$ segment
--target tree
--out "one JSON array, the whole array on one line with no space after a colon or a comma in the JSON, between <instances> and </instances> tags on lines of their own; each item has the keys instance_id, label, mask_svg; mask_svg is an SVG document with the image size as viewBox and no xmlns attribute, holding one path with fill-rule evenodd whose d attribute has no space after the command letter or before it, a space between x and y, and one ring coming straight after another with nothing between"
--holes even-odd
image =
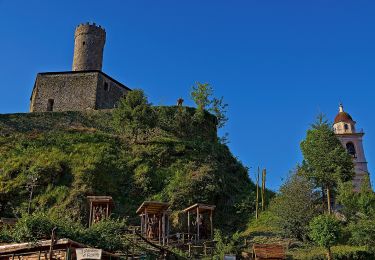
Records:
<instances>
[{"instance_id":1,"label":"tree","mask_svg":"<svg viewBox=\"0 0 375 260\"><path fill-rule=\"evenodd\" d=\"M195 86L193 86L191 94L192 100L196 103L198 111L204 111L212 102L210 99L213 94L213 88L207 83L202 84L202 83L197 82Z\"/></svg>"},{"instance_id":2,"label":"tree","mask_svg":"<svg viewBox=\"0 0 375 260\"><path fill-rule=\"evenodd\" d=\"M357 222L353 222L349 224L349 229L351 234L350 241L353 244L363 246L368 246L371 251L375 252L375 220L373 219L362 219Z\"/></svg>"},{"instance_id":3,"label":"tree","mask_svg":"<svg viewBox=\"0 0 375 260\"><path fill-rule=\"evenodd\" d=\"M220 128L221 128L225 125L228 120L227 116L226 115L227 111L226 110L228 106L228 104L224 103L223 97L219 98L213 98L211 108L210 106L209 112L211 112L217 119L218 124L217 127Z\"/></svg>"},{"instance_id":4,"label":"tree","mask_svg":"<svg viewBox=\"0 0 375 260\"><path fill-rule=\"evenodd\" d=\"M375 194L372 190L368 175L364 179L359 192L354 191L353 184L352 182L341 183L339 184L337 200L342 207L342 211L345 216L350 220L358 220L358 218L372 218L375 214Z\"/></svg>"},{"instance_id":5,"label":"tree","mask_svg":"<svg viewBox=\"0 0 375 260\"><path fill-rule=\"evenodd\" d=\"M227 116L226 116L228 104L225 103L223 97L219 98L213 97L214 92L212 86L207 83L202 84L198 82L192 88L191 96L197 107L196 119L201 120L203 117L205 109L206 110L211 113L216 117L217 121L217 127L222 128L228 120Z\"/></svg>"},{"instance_id":6,"label":"tree","mask_svg":"<svg viewBox=\"0 0 375 260\"><path fill-rule=\"evenodd\" d=\"M300 169L293 173L281 187L279 193L271 202L270 211L277 216L277 222L286 237L293 237L304 241L308 237L309 223L313 217L319 214L320 209L316 203L319 197L316 191L314 191L314 184L304 176L297 172L302 170Z\"/></svg>"},{"instance_id":7,"label":"tree","mask_svg":"<svg viewBox=\"0 0 375 260\"><path fill-rule=\"evenodd\" d=\"M324 118L324 115L320 114L317 119L316 123L308 130L305 140L301 144L301 148L304 158L303 167L307 177L313 181L316 187L321 189L323 201L324 202L327 197L327 209L330 214L331 211L331 191L335 191L338 181L344 182L349 181L354 177L354 166L351 158L335 135L335 134L330 126Z\"/></svg>"},{"instance_id":8,"label":"tree","mask_svg":"<svg viewBox=\"0 0 375 260\"><path fill-rule=\"evenodd\" d=\"M329 260L332 259L331 248L334 245L338 243L341 228L339 222L336 218L331 215L323 214L325 215L320 215L314 218L310 223L310 237L314 242L320 246L324 247L327 251L327 257Z\"/></svg>"},{"instance_id":9,"label":"tree","mask_svg":"<svg viewBox=\"0 0 375 260\"><path fill-rule=\"evenodd\" d=\"M341 205L342 207L340 210L348 220L349 220L353 219L358 212L359 210L358 198L358 194L354 191L353 186L353 184L350 180L349 182L339 183L338 188L337 203Z\"/></svg>"},{"instance_id":10,"label":"tree","mask_svg":"<svg viewBox=\"0 0 375 260\"><path fill-rule=\"evenodd\" d=\"M144 90L136 89L127 93L127 95L119 101L118 105L113 114L113 120L114 126L119 133L131 135L137 143L139 134L154 126L156 122L156 115L146 97L143 91Z\"/></svg>"}]
</instances>

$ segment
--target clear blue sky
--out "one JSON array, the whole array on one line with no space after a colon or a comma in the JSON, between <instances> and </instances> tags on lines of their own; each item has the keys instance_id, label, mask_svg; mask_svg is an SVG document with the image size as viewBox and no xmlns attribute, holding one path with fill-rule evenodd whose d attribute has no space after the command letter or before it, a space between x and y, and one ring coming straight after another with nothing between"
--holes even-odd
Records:
<instances>
[{"instance_id":1,"label":"clear blue sky","mask_svg":"<svg viewBox=\"0 0 375 260\"><path fill-rule=\"evenodd\" d=\"M299 1L253 1L201 0L177 1L173 0L99 1L80 1L76 0L52 1L0 0L0 113L27 112L32 88L37 72L70 70L73 56L73 37L75 25L91 20L105 27L107 32L107 41L105 46L103 71L130 87L144 89L153 105L173 105L180 96L188 100L191 87L195 81L212 83L217 96L223 96L229 105L229 121L223 132L229 132L231 150L245 165L254 168L259 165L268 169L268 186L276 190L290 169L303 159L298 145L304 137L307 129L319 112L324 112L331 121L335 117L340 100L359 126L365 130L364 146L373 182L375 178L375 122L373 113L375 94L375 1Z\"/></svg>"}]
</instances>

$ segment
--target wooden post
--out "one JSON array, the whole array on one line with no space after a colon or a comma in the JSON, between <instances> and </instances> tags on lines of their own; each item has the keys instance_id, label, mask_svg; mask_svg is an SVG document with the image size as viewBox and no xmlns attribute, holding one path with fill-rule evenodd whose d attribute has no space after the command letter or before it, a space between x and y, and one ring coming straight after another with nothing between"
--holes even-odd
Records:
<instances>
[{"instance_id":1,"label":"wooden post","mask_svg":"<svg viewBox=\"0 0 375 260\"><path fill-rule=\"evenodd\" d=\"M161 216L158 216L159 223L157 224L159 224L158 229L159 243L160 244L161 242L162 232L161 228L163 220Z\"/></svg>"},{"instance_id":2,"label":"wooden post","mask_svg":"<svg viewBox=\"0 0 375 260\"><path fill-rule=\"evenodd\" d=\"M170 227L169 218L169 214L166 215L167 221L167 229L166 233L167 237L167 242L166 242L168 246L169 242L169 237Z\"/></svg>"},{"instance_id":3,"label":"wooden post","mask_svg":"<svg viewBox=\"0 0 375 260\"><path fill-rule=\"evenodd\" d=\"M190 211L188 211L188 239L189 241L190 233Z\"/></svg>"},{"instance_id":4,"label":"wooden post","mask_svg":"<svg viewBox=\"0 0 375 260\"><path fill-rule=\"evenodd\" d=\"M162 237L163 247L165 244L165 232L166 234L165 229L166 225L165 220L165 212L163 212L162 221Z\"/></svg>"},{"instance_id":5,"label":"wooden post","mask_svg":"<svg viewBox=\"0 0 375 260\"><path fill-rule=\"evenodd\" d=\"M213 239L213 210L210 210L210 226L211 240Z\"/></svg>"},{"instance_id":6,"label":"wooden post","mask_svg":"<svg viewBox=\"0 0 375 260\"><path fill-rule=\"evenodd\" d=\"M89 222L89 228L91 226L92 222L92 213L93 205L91 200L90 203L90 207Z\"/></svg>"},{"instance_id":7,"label":"wooden post","mask_svg":"<svg viewBox=\"0 0 375 260\"><path fill-rule=\"evenodd\" d=\"M262 199L261 197L262 201L262 211L266 210L265 209L265 191L266 175L266 169L263 169L262 174Z\"/></svg>"},{"instance_id":8,"label":"wooden post","mask_svg":"<svg viewBox=\"0 0 375 260\"><path fill-rule=\"evenodd\" d=\"M258 215L259 199L259 172L260 170L258 165L258 168L256 182L256 203L255 208L256 206L255 212L256 210L255 214L256 212L256 219L258 219Z\"/></svg>"},{"instance_id":9,"label":"wooden post","mask_svg":"<svg viewBox=\"0 0 375 260\"><path fill-rule=\"evenodd\" d=\"M145 236L147 240L148 238L148 232L147 234L148 230L148 218L147 209L145 209Z\"/></svg>"},{"instance_id":10,"label":"wooden post","mask_svg":"<svg viewBox=\"0 0 375 260\"><path fill-rule=\"evenodd\" d=\"M197 208L197 216L196 220L197 230L197 242L199 243L200 236L199 232L200 234L199 221L199 205Z\"/></svg>"}]
</instances>

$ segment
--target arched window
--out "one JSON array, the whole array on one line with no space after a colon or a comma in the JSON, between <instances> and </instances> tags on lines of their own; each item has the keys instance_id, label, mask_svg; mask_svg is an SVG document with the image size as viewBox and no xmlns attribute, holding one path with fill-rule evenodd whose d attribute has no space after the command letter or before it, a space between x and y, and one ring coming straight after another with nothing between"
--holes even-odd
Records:
<instances>
[{"instance_id":1,"label":"arched window","mask_svg":"<svg viewBox=\"0 0 375 260\"><path fill-rule=\"evenodd\" d=\"M346 145L347 152L354 157L355 157L356 153L356 151L353 143L352 142L348 142Z\"/></svg>"},{"instance_id":2,"label":"arched window","mask_svg":"<svg viewBox=\"0 0 375 260\"><path fill-rule=\"evenodd\" d=\"M349 128L348 124L345 124L344 127L345 130L348 130Z\"/></svg>"}]
</instances>

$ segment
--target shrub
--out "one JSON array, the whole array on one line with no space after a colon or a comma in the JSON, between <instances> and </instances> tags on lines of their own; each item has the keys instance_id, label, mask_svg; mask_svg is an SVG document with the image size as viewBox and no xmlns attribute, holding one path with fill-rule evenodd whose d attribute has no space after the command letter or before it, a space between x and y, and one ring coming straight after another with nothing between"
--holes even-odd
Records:
<instances>
[{"instance_id":1,"label":"shrub","mask_svg":"<svg viewBox=\"0 0 375 260\"><path fill-rule=\"evenodd\" d=\"M328 259L331 259L331 247L336 244L339 240L340 230L340 224L338 220L334 217L330 215L324 214L325 215L320 215L314 218L310 223L310 238L318 245L327 249L327 255Z\"/></svg>"}]
</instances>

